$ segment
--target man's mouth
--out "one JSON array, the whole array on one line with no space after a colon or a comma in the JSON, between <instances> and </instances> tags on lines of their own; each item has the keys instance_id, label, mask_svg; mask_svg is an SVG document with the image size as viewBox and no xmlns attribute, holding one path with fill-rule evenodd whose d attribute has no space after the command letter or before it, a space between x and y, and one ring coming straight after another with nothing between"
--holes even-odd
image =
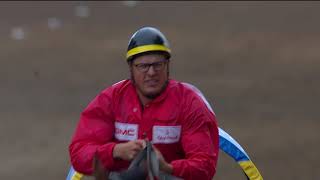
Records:
<instances>
[{"instance_id":1,"label":"man's mouth","mask_svg":"<svg viewBox=\"0 0 320 180\"><path fill-rule=\"evenodd\" d=\"M153 80L145 80L144 83L148 86L157 86L159 81L157 80L151 79Z\"/></svg>"}]
</instances>

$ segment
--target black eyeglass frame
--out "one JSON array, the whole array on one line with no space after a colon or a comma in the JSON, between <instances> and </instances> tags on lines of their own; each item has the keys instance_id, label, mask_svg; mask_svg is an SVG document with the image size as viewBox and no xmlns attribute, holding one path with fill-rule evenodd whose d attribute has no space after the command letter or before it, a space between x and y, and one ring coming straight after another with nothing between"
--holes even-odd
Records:
<instances>
[{"instance_id":1,"label":"black eyeglass frame","mask_svg":"<svg viewBox=\"0 0 320 180\"><path fill-rule=\"evenodd\" d=\"M160 61L151 63L145 63L133 64L135 63L131 64L136 67L136 68L139 72L144 73L148 72L151 66L152 66L154 71L159 72L163 70L164 70L165 66L169 61L170 60L164 60Z\"/></svg>"}]
</instances>

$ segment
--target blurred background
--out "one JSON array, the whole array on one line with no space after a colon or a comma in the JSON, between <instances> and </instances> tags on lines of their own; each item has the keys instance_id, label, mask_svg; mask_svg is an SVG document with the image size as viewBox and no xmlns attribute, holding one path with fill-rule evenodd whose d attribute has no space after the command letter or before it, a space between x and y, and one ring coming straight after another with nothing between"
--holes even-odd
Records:
<instances>
[{"instance_id":1,"label":"blurred background","mask_svg":"<svg viewBox=\"0 0 320 180\"><path fill-rule=\"evenodd\" d=\"M301 1L285 2L270 1L244 2L237 1L195 2L159 2L131 1L97 2L74 1L11 2L0 2L0 123L0 179L65 179L70 166L68 146L81 112L100 91L118 81L128 78L128 69L125 59L126 50L129 39L136 30L144 26L154 26L161 30L169 40L173 54L171 66L171 77L176 79L194 84L201 90L210 102L217 116L219 126L236 139L247 152L265 179L317 179L320 168L320 136L318 131L320 127L319 116L320 87L319 83L320 57L320 2L305 2ZM228 156L220 151L217 173L214 179L245 179L240 167Z\"/></svg>"}]
</instances>

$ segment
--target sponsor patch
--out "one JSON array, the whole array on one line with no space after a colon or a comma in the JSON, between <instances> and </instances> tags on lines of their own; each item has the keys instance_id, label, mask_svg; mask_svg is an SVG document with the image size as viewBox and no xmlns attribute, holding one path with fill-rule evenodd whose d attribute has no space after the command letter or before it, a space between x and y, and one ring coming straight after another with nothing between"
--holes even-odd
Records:
<instances>
[{"instance_id":1,"label":"sponsor patch","mask_svg":"<svg viewBox=\"0 0 320 180\"><path fill-rule=\"evenodd\" d=\"M123 141L127 141L136 140L138 136L138 126L137 124L133 124L123 123L115 122L115 138L118 140Z\"/></svg>"},{"instance_id":2,"label":"sponsor patch","mask_svg":"<svg viewBox=\"0 0 320 180\"><path fill-rule=\"evenodd\" d=\"M153 126L153 137L152 142L156 144L166 144L175 143L179 141L180 137L181 130L181 126Z\"/></svg>"}]
</instances>

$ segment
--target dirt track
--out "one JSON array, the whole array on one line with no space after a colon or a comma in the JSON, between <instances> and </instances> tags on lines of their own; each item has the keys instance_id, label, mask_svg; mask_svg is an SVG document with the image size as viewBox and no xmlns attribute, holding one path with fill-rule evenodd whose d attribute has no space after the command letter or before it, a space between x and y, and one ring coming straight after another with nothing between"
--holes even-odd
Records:
<instances>
[{"instance_id":1,"label":"dirt track","mask_svg":"<svg viewBox=\"0 0 320 180\"><path fill-rule=\"evenodd\" d=\"M320 136L317 131L320 126L318 109L320 97L319 73L320 67L320 27L319 23L320 11L320 2L200 2L140 2L134 7L126 7L120 2L88 2L91 11L89 18L79 18L74 15L74 8L77 2L0 2L0 95L1 122L0 131L0 179L65 179L70 165L67 148L81 111L98 92L115 82L128 77L127 67L124 58L130 34L145 25L158 27L169 39L173 52L171 74L173 78L194 84L202 91L213 106L220 126L238 140L260 171L265 179L317 179L320 168ZM221 151L216 179L244 179L239 167ZM10 36L11 27L23 27L26 33L24 40L13 40ZM62 21L61 29L49 30L46 22L48 17L56 17Z\"/></svg>"}]
</instances>

